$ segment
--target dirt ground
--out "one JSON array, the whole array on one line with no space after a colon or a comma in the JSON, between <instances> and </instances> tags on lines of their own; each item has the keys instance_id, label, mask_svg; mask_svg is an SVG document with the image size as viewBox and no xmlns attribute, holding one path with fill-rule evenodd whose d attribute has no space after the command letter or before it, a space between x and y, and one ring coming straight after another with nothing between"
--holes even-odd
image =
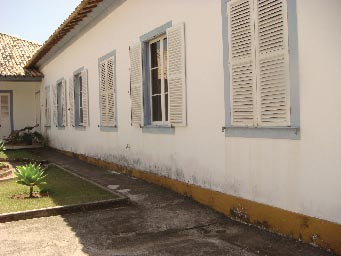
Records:
<instances>
[{"instance_id":1,"label":"dirt ground","mask_svg":"<svg viewBox=\"0 0 341 256\"><path fill-rule=\"evenodd\" d=\"M222 215L187 198L165 189L134 178L108 171L65 156L54 151L42 151L41 155L45 158L101 184L127 196L132 201L131 205L119 208L79 213L20 221L0 224L0 255L6 256L13 255L123 255L213 255L250 256L258 255L277 256L326 256L332 254L315 247L250 226L236 222Z\"/></svg>"},{"instance_id":2,"label":"dirt ground","mask_svg":"<svg viewBox=\"0 0 341 256\"><path fill-rule=\"evenodd\" d=\"M0 169L0 181L3 180L11 179L15 177L14 173L15 169L15 168L18 164L17 163L3 162L6 166L4 169L3 167L1 171ZM8 172L11 171L10 173Z\"/></svg>"}]
</instances>

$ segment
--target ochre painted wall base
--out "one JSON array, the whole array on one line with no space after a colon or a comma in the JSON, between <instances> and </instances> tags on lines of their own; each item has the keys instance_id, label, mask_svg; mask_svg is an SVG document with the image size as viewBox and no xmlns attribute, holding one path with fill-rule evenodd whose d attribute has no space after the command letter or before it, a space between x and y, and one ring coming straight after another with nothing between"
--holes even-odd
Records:
<instances>
[{"instance_id":1,"label":"ochre painted wall base","mask_svg":"<svg viewBox=\"0 0 341 256\"><path fill-rule=\"evenodd\" d=\"M253 201L211 190L151 173L126 167L94 158L66 151L59 151L65 154L74 157L91 164L127 174L167 188L192 198L197 201L212 208L221 213L237 220L255 225L266 229L270 231L286 235L303 241L308 243L312 243L326 249L330 249L336 253L341 254L341 225L339 224L316 218L278 208Z\"/></svg>"}]
</instances>

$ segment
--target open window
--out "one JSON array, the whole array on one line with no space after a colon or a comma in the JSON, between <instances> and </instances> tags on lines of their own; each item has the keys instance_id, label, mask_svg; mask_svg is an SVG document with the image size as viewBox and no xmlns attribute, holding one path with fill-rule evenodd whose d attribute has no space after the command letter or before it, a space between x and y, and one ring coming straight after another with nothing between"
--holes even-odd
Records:
<instances>
[{"instance_id":1,"label":"open window","mask_svg":"<svg viewBox=\"0 0 341 256\"><path fill-rule=\"evenodd\" d=\"M186 90L185 67L185 36L184 23L173 26L162 26L147 34L141 38L141 42L130 46L131 80L132 121L132 126L144 127L148 126L159 127L168 127L187 126L186 107Z\"/></svg>"},{"instance_id":2,"label":"open window","mask_svg":"<svg viewBox=\"0 0 341 256\"><path fill-rule=\"evenodd\" d=\"M84 127L89 125L89 119L88 96L88 85L87 70L81 69L81 71L74 72L73 79L70 79L69 88L69 99L70 105L69 109L70 115L70 125L77 127Z\"/></svg>"},{"instance_id":3,"label":"open window","mask_svg":"<svg viewBox=\"0 0 341 256\"><path fill-rule=\"evenodd\" d=\"M57 81L56 85L53 90L53 122L55 126L60 127L65 127L66 125L66 84L65 79L60 79L62 80Z\"/></svg>"}]
</instances>

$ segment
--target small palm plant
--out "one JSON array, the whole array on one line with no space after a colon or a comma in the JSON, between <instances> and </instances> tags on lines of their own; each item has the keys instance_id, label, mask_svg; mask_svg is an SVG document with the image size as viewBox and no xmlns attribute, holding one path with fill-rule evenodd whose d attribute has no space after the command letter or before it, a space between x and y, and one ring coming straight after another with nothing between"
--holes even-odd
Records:
<instances>
[{"instance_id":1,"label":"small palm plant","mask_svg":"<svg viewBox=\"0 0 341 256\"><path fill-rule=\"evenodd\" d=\"M45 175L44 170L40 165L30 163L26 165L22 166L18 166L17 165L15 174L17 177L17 181L15 181L19 184L25 185L30 187L30 192L29 197L32 198L33 196L33 190L34 186L47 183L43 181L45 179L47 175Z\"/></svg>"}]
</instances>

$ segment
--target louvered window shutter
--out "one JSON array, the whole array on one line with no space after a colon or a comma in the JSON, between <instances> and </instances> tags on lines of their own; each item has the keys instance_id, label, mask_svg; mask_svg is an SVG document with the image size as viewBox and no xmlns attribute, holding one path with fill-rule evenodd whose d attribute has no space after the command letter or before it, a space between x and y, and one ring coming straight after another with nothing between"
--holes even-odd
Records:
<instances>
[{"instance_id":1,"label":"louvered window shutter","mask_svg":"<svg viewBox=\"0 0 341 256\"><path fill-rule=\"evenodd\" d=\"M47 89L46 94L46 99L47 99L46 104L47 112L46 110L47 114L47 126L51 126L51 93L50 89L51 91L51 86L47 87L49 88L45 88Z\"/></svg>"},{"instance_id":2,"label":"louvered window shutter","mask_svg":"<svg viewBox=\"0 0 341 256\"><path fill-rule=\"evenodd\" d=\"M143 89L142 82L143 84L142 77L142 54L141 43L140 43L130 46L130 72L131 94L131 111L132 125L138 127L143 126Z\"/></svg>"},{"instance_id":3,"label":"louvered window shutter","mask_svg":"<svg viewBox=\"0 0 341 256\"><path fill-rule=\"evenodd\" d=\"M67 114L66 107L66 82L63 78L62 82L61 95L62 112L62 126L66 127L66 112Z\"/></svg>"},{"instance_id":4,"label":"louvered window shutter","mask_svg":"<svg viewBox=\"0 0 341 256\"><path fill-rule=\"evenodd\" d=\"M290 126L290 108L289 67L288 37L287 4L287 0L258 0L256 3L256 28L257 51L257 83L258 89L257 93L258 111L258 125L263 126Z\"/></svg>"},{"instance_id":5,"label":"louvered window shutter","mask_svg":"<svg viewBox=\"0 0 341 256\"><path fill-rule=\"evenodd\" d=\"M42 103L41 105L44 112L43 111L44 115L45 121L45 126L49 125L48 124L47 110L47 106L46 102L47 98L47 87L46 89L43 85L42 90L43 91L42 98Z\"/></svg>"},{"instance_id":6,"label":"louvered window shutter","mask_svg":"<svg viewBox=\"0 0 341 256\"><path fill-rule=\"evenodd\" d=\"M74 102L74 87L73 78L70 78L69 81L69 113L70 126L75 126L75 119Z\"/></svg>"},{"instance_id":7,"label":"louvered window shutter","mask_svg":"<svg viewBox=\"0 0 341 256\"><path fill-rule=\"evenodd\" d=\"M107 126L108 122L107 117L107 102L106 85L107 81L106 74L106 61L102 61L100 64L100 116L101 126Z\"/></svg>"},{"instance_id":8,"label":"louvered window shutter","mask_svg":"<svg viewBox=\"0 0 341 256\"><path fill-rule=\"evenodd\" d=\"M167 29L167 45L168 53L167 68L167 72L169 91L169 117L170 123L174 126L186 126L187 119L186 114L186 93L185 60L185 38L184 23L182 23Z\"/></svg>"},{"instance_id":9,"label":"louvered window shutter","mask_svg":"<svg viewBox=\"0 0 341 256\"><path fill-rule=\"evenodd\" d=\"M115 67L115 63L114 58L109 58L107 61L107 73L106 71L107 77L107 122L108 122L107 126L116 126L116 98L115 91L116 93L116 88L115 81L116 83L115 75L116 77Z\"/></svg>"},{"instance_id":10,"label":"louvered window shutter","mask_svg":"<svg viewBox=\"0 0 341 256\"><path fill-rule=\"evenodd\" d=\"M100 101L101 123L102 126L107 126L112 127L116 126L116 98L115 94L116 88L115 81L115 62L113 57L105 60L100 63Z\"/></svg>"},{"instance_id":11,"label":"louvered window shutter","mask_svg":"<svg viewBox=\"0 0 341 256\"><path fill-rule=\"evenodd\" d=\"M81 72L82 82L82 107L83 117L83 121L82 125L85 126L89 126L89 116L88 91L88 73L86 69Z\"/></svg>"},{"instance_id":12,"label":"louvered window shutter","mask_svg":"<svg viewBox=\"0 0 341 256\"><path fill-rule=\"evenodd\" d=\"M58 117L58 113L57 98L57 85L53 86L52 87L53 103L53 125L56 126L57 126L58 122L57 121Z\"/></svg>"},{"instance_id":13,"label":"louvered window shutter","mask_svg":"<svg viewBox=\"0 0 341 256\"><path fill-rule=\"evenodd\" d=\"M255 46L254 35L253 0L233 0L228 3L227 17L228 15L229 58L230 82L231 117L231 125L236 126L254 126L256 122L255 108L256 104L256 88L255 65Z\"/></svg>"}]
</instances>

